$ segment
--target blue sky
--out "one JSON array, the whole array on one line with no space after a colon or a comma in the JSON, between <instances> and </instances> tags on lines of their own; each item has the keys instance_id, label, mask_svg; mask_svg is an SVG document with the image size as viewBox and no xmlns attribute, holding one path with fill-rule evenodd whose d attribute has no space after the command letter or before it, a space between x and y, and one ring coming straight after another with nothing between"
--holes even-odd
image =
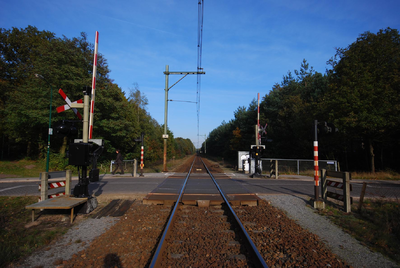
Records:
<instances>
[{"instance_id":1,"label":"blue sky","mask_svg":"<svg viewBox=\"0 0 400 268\"><path fill-rule=\"evenodd\" d=\"M388 27L400 30L400 2L396 0L347 0L327 1L323 0L237 1L204 0L204 21L202 66L206 74L201 78L200 135L207 135L223 121L232 120L234 111L240 106L248 106L259 92L262 97L269 92L275 83L280 83L289 70L299 69L303 58L318 72L324 73L327 67L326 63L335 53L335 48L348 46L362 33L369 31L374 33ZM74 0L66 1L44 0L1 0L0 17L0 27L9 29L13 27L24 28L30 25L53 32L59 37L79 37L81 32L87 33L88 40L94 44L95 32L99 31L99 51L108 61L110 76L128 96L135 82L150 101L147 110L160 124L164 124L164 106L165 66L169 65L170 71L197 71L197 0L99 1ZM184 102L169 102L168 125L176 137L190 138L196 146L204 140L204 136L198 138L196 104ZM185 78L169 91L169 98L175 100L196 101L196 76L192 75ZM175 75L170 77L170 86L181 77Z\"/></svg>"}]
</instances>

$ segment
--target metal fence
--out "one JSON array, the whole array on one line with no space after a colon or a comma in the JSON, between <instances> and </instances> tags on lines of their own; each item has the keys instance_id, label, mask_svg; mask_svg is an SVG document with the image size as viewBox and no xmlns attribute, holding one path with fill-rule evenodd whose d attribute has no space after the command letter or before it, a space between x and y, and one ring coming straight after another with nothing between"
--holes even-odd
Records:
<instances>
[{"instance_id":1,"label":"metal fence","mask_svg":"<svg viewBox=\"0 0 400 268\"><path fill-rule=\"evenodd\" d=\"M267 158L261 158L262 163L263 171L268 173L274 168L271 164L275 161L278 161L279 173L295 173L298 175L302 172L310 170L314 170L314 160L304 159L289 159ZM338 170L337 160L318 160L319 169L323 169L335 171L339 171Z\"/></svg>"},{"instance_id":2,"label":"metal fence","mask_svg":"<svg viewBox=\"0 0 400 268\"><path fill-rule=\"evenodd\" d=\"M131 173L133 177L136 177L137 173L137 160L135 159L131 160L123 160L124 164L124 172L127 173ZM114 171L113 170L113 166L115 161L113 160L111 160L110 163L110 172Z\"/></svg>"}]
</instances>

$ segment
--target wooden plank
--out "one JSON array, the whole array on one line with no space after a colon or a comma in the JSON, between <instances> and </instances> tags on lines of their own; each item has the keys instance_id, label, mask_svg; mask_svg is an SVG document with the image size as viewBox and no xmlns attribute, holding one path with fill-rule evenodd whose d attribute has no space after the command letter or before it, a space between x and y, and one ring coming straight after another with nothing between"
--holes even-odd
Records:
<instances>
[{"instance_id":1,"label":"wooden plank","mask_svg":"<svg viewBox=\"0 0 400 268\"><path fill-rule=\"evenodd\" d=\"M66 176L66 171L55 171L53 172L48 172L48 179L61 178L65 178Z\"/></svg>"},{"instance_id":2,"label":"wooden plank","mask_svg":"<svg viewBox=\"0 0 400 268\"><path fill-rule=\"evenodd\" d=\"M104 216L109 214L111 212L109 211L115 210L115 206L120 202L120 199L113 199L108 205L101 209L101 211L100 211L93 216L92 218L96 219L96 218L98 219Z\"/></svg>"},{"instance_id":3,"label":"wooden plank","mask_svg":"<svg viewBox=\"0 0 400 268\"><path fill-rule=\"evenodd\" d=\"M25 207L27 209L70 209L74 207L84 203L87 202L88 198L81 198L69 197L61 196L63 197L59 197L45 200Z\"/></svg>"},{"instance_id":4,"label":"wooden plank","mask_svg":"<svg viewBox=\"0 0 400 268\"><path fill-rule=\"evenodd\" d=\"M117 211L116 211L112 214L109 216L115 217L119 217L125 214L126 212L131 206L135 200L124 200L120 205Z\"/></svg>"},{"instance_id":5,"label":"wooden plank","mask_svg":"<svg viewBox=\"0 0 400 268\"><path fill-rule=\"evenodd\" d=\"M327 176L338 178L343 178L344 174L343 176L344 172L337 171L333 171L327 170L326 173Z\"/></svg>"},{"instance_id":6,"label":"wooden plank","mask_svg":"<svg viewBox=\"0 0 400 268\"><path fill-rule=\"evenodd\" d=\"M331 197L330 198L338 200L344 202L344 195L336 193L330 192L328 190L327 195L327 197Z\"/></svg>"}]
</instances>

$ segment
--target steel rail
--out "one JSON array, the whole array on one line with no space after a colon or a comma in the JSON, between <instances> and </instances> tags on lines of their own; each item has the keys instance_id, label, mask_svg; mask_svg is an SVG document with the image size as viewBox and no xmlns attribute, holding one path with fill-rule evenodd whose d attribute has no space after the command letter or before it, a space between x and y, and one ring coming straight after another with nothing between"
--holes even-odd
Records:
<instances>
[{"instance_id":1,"label":"steel rail","mask_svg":"<svg viewBox=\"0 0 400 268\"><path fill-rule=\"evenodd\" d=\"M159 257L164 250L165 248L165 244L164 242L166 238L170 235L171 226L175 220L175 213L181 201L183 194L185 188L192 169L197 156L196 156L193 161L189 171L185 179L184 183L182 187L179 195L173 209L163 233L159 242L156 250L154 254L151 262L149 267L153 268L154 267L161 267L161 256L159 259Z\"/></svg>"},{"instance_id":2,"label":"steel rail","mask_svg":"<svg viewBox=\"0 0 400 268\"><path fill-rule=\"evenodd\" d=\"M209 175L212 179L217 188L230 211L236 220L242 232L245 236L246 237L246 241L250 246L256 258L257 262L257 263L254 264L258 267L264 267L268 268L268 267L258 250L256 246L255 246L253 242L239 218L234 211L226 197L216 180L205 164L203 160L201 159L202 162Z\"/></svg>"}]
</instances>

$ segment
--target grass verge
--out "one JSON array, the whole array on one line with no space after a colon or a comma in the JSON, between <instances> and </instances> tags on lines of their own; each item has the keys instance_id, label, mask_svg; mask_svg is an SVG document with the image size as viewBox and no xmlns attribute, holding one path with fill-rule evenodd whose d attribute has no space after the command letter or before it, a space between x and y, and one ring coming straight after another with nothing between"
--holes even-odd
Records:
<instances>
[{"instance_id":1,"label":"grass verge","mask_svg":"<svg viewBox=\"0 0 400 268\"><path fill-rule=\"evenodd\" d=\"M31 160L26 160L22 159L24 160L14 161L0 161L0 178L5 177L39 177L40 172L46 171L45 170L45 163L43 162Z\"/></svg>"},{"instance_id":2,"label":"grass verge","mask_svg":"<svg viewBox=\"0 0 400 268\"><path fill-rule=\"evenodd\" d=\"M374 180L400 180L400 174L395 172L383 171L379 171L374 173L368 172L350 172L351 174L351 178L353 179ZM314 176L314 170L306 170L300 172L300 175L312 177ZM280 172L280 174L296 175L298 173L292 172Z\"/></svg>"},{"instance_id":3,"label":"grass verge","mask_svg":"<svg viewBox=\"0 0 400 268\"><path fill-rule=\"evenodd\" d=\"M400 264L400 201L372 200L368 200L364 202L362 210L357 212L358 203L352 206L352 213L346 213L337 208L335 205L326 205L326 209L319 212L319 213L328 217L333 222L372 250L378 252L379 252Z\"/></svg>"},{"instance_id":4,"label":"grass verge","mask_svg":"<svg viewBox=\"0 0 400 268\"><path fill-rule=\"evenodd\" d=\"M60 224L60 219L40 222L40 224L33 227L29 227L31 222L31 211L24 208L26 206L37 202L37 197L31 196L26 196L22 197L0 197L0 268L5 267L12 262L29 255L38 248L48 244L53 240L67 231L68 225L68 220L64 223Z\"/></svg>"}]
</instances>

